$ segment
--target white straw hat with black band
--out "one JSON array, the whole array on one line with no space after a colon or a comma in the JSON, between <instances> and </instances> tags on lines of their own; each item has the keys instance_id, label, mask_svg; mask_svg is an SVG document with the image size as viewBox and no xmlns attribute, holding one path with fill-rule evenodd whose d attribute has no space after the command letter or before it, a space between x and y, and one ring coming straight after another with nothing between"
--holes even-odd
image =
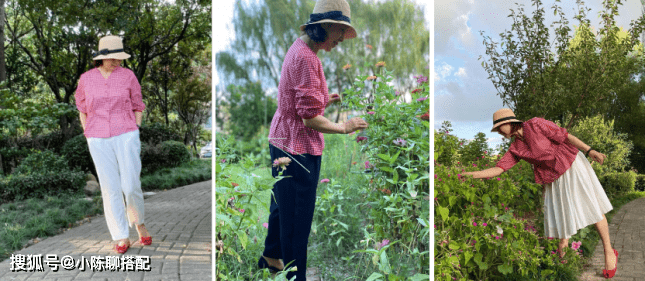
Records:
<instances>
[{"instance_id":1,"label":"white straw hat with black band","mask_svg":"<svg viewBox=\"0 0 645 281\"><path fill-rule=\"evenodd\" d=\"M127 59L131 57L130 55L124 52L123 44L121 38L117 36L105 36L99 40L98 52L93 53L93 60L114 59L123 60Z\"/></svg>"},{"instance_id":2,"label":"white straw hat with black band","mask_svg":"<svg viewBox=\"0 0 645 281\"><path fill-rule=\"evenodd\" d=\"M300 26L300 30L304 31L306 25L322 23L333 23L342 24L348 26L349 28L345 33L344 39L348 39L355 38L357 35L356 31L351 23L350 7L346 0L318 0L308 22Z\"/></svg>"}]
</instances>

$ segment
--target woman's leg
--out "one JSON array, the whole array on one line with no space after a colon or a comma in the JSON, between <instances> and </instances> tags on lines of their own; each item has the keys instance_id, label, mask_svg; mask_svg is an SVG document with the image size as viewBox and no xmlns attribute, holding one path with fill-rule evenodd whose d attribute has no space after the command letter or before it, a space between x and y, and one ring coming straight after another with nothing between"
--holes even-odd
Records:
<instances>
[{"instance_id":1,"label":"woman's leg","mask_svg":"<svg viewBox=\"0 0 645 281\"><path fill-rule=\"evenodd\" d=\"M141 146L139 136L139 130L120 135L115 138L115 149L117 160L119 164L119 171L120 175L122 192L125 196L127 217L131 226L141 226L144 222L144 205L143 196L140 179L141 165L140 154ZM147 229L143 232L147 233Z\"/></svg>"},{"instance_id":2,"label":"woman's leg","mask_svg":"<svg viewBox=\"0 0 645 281\"><path fill-rule=\"evenodd\" d=\"M127 222L125 219L125 208L120 184L120 180L118 164L114 149L110 139L94 138L87 139L89 149L96 169L100 185L103 202L105 216L109 231L113 240L118 240L123 241L129 237L129 231Z\"/></svg>"},{"instance_id":3,"label":"woman's leg","mask_svg":"<svg viewBox=\"0 0 645 281\"><path fill-rule=\"evenodd\" d=\"M270 266L272 266L278 269L282 269L285 266L278 260L282 258L280 234L280 211L277 202L277 183L272 190L273 194L270 198L270 213L268 219L268 233L265 239L265 248L262 255ZM275 159L286 156L272 145L270 145L270 155L271 159ZM275 177L279 175L277 171L274 167L272 170L272 176ZM282 153L279 156L278 153Z\"/></svg>"},{"instance_id":4,"label":"woman's leg","mask_svg":"<svg viewBox=\"0 0 645 281\"><path fill-rule=\"evenodd\" d=\"M604 214L602 215L603 219L595 224L598 232L600 234L604 249L605 257L606 269L611 270L615 269L616 261L616 257L612 248L609 235L608 227L608 223L606 218Z\"/></svg>"}]
</instances>

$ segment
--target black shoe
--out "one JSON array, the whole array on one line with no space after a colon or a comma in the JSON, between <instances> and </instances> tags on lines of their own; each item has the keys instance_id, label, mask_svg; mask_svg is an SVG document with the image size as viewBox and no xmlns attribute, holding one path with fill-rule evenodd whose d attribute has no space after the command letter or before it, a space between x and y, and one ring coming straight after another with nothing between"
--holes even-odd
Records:
<instances>
[{"instance_id":1,"label":"black shoe","mask_svg":"<svg viewBox=\"0 0 645 281\"><path fill-rule=\"evenodd\" d=\"M269 265L267 261L265 260L263 256L262 255L258 261L258 267L261 269L268 268L271 273L276 273L281 270L275 267Z\"/></svg>"}]
</instances>

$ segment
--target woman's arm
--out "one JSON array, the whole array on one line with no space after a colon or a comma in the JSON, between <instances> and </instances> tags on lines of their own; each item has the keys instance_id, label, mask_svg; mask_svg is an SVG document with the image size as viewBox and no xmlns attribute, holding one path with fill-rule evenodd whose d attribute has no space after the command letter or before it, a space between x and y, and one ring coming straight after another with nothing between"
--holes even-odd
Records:
<instances>
[{"instance_id":1,"label":"woman's arm","mask_svg":"<svg viewBox=\"0 0 645 281\"><path fill-rule=\"evenodd\" d=\"M344 123L334 123L329 120L322 115L318 115L313 118L309 119L303 119L303 122L306 127L310 128L322 133L331 134L347 134L355 131L361 129L367 128L368 124L362 118L356 117L351 119Z\"/></svg>"},{"instance_id":2,"label":"woman's arm","mask_svg":"<svg viewBox=\"0 0 645 281\"><path fill-rule=\"evenodd\" d=\"M585 144L580 140L576 137L571 134L568 134L567 138L569 142L573 145L578 149L586 153L591 147ZM589 153L589 155L592 159L592 161L595 161L602 165L607 156L597 151L592 149Z\"/></svg>"},{"instance_id":3,"label":"woman's arm","mask_svg":"<svg viewBox=\"0 0 645 281\"><path fill-rule=\"evenodd\" d=\"M134 111L135 117L135 121L137 125L137 126L141 126L142 120L142 112L140 111Z\"/></svg>"},{"instance_id":4,"label":"woman's arm","mask_svg":"<svg viewBox=\"0 0 645 281\"><path fill-rule=\"evenodd\" d=\"M500 175L505 171L501 168L497 167L492 167L494 168L491 168L479 171L470 172L466 172L461 175L470 175L477 179L482 178L486 178L495 177Z\"/></svg>"},{"instance_id":5,"label":"woman's arm","mask_svg":"<svg viewBox=\"0 0 645 281\"><path fill-rule=\"evenodd\" d=\"M86 122L87 114L80 112L79 113L80 120L83 130L85 130L86 124Z\"/></svg>"}]
</instances>

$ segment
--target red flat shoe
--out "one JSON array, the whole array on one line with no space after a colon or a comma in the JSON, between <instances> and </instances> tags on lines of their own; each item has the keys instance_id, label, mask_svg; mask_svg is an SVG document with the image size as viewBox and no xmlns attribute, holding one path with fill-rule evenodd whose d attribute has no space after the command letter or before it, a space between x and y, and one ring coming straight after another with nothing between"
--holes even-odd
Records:
<instances>
[{"instance_id":1,"label":"red flat shoe","mask_svg":"<svg viewBox=\"0 0 645 281\"><path fill-rule=\"evenodd\" d=\"M152 240L151 236L147 236L149 237L141 237L140 239L140 243L143 245L151 245L152 241Z\"/></svg>"},{"instance_id":2,"label":"red flat shoe","mask_svg":"<svg viewBox=\"0 0 645 281\"><path fill-rule=\"evenodd\" d=\"M617 261L618 253L614 248L614 252L616 257L616 262L615 267L613 270L609 270L603 269L603 276L607 279L609 279L614 277L617 270Z\"/></svg>"},{"instance_id":3,"label":"red flat shoe","mask_svg":"<svg viewBox=\"0 0 645 281\"><path fill-rule=\"evenodd\" d=\"M117 253L122 254L126 253L130 246L129 244L125 244L121 246L118 245L118 242L114 247L114 249Z\"/></svg>"}]
</instances>

